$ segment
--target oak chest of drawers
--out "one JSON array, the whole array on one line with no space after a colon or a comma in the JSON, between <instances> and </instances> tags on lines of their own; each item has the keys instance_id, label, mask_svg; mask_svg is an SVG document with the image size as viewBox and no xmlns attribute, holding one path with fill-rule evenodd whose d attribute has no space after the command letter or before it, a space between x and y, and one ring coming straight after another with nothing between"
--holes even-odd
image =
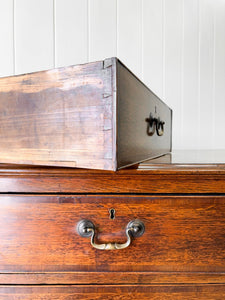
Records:
<instances>
[{"instance_id":1,"label":"oak chest of drawers","mask_svg":"<svg viewBox=\"0 0 225 300\"><path fill-rule=\"evenodd\" d=\"M114 172L63 168L2 165L0 166L0 299L157 299L225 299L225 152L209 152L204 160L204 153L194 154L197 159L180 152L147 162L135 167ZM83 227L83 233L90 236L83 237L77 233L82 220L93 224L94 228L88 231L88 226ZM94 247L105 248L104 251ZM91 244L91 236L95 235Z\"/></svg>"}]
</instances>

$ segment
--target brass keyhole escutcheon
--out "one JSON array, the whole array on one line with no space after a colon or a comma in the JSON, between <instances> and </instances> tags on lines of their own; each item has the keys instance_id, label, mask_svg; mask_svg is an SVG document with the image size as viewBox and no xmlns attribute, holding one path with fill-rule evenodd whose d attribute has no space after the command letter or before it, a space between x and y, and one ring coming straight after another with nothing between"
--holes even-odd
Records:
<instances>
[{"instance_id":1,"label":"brass keyhole escutcheon","mask_svg":"<svg viewBox=\"0 0 225 300\"><path fill-rule=\"evenodd\" d=\"M115 219L115 210L116 209L112 208L110 210L109 208L109 213L110 217L108 217L112 220Z\"/></svg>"}]
</instances>

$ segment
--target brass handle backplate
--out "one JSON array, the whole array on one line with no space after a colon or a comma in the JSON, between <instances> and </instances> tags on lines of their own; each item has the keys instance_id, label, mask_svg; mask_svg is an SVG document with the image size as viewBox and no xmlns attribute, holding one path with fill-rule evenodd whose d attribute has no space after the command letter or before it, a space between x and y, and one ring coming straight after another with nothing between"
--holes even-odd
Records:
<instances>
[{"instance_id":1,"label":"brass handle backplate","mask_svg":"<svg viewBox=\"0 0 225 300\"><path fill-rule=\"evenodd\" d=\"M113 243L99 244L95 243L96 230L94 225L91 221L87 220L81 220L77 225L77 231L80 236L85 237L91 237L91 245L95 248L101 250L117 250L127 248L131 243L131 237L138 237L142 236L145 230L145 227L143 222L139 220L134 220L128 223L126 230L127 241L126 242L121 244L119 243Z\"/></svg>"}]
</instances>

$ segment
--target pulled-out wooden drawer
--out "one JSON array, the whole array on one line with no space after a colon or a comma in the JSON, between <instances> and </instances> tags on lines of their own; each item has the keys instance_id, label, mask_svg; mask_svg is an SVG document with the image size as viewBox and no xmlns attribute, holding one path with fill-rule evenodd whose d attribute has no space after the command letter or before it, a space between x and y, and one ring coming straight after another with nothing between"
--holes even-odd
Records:
<instances>
[{"instance_id":1,"label":"pulled-out wooden drawer","mask_svg":"<svg viewBox=\"0 0 225 300\"><path fill-rule=\"evenodd\" d=\"M171 150L172 120L172 110L165 104L116 58L111 58L101 61L15 76L0 78L0 137L1 141L0 154L0 162L19 163L37 165L62 166L94 169L115 170L151 158L167 153Z\"/></svg>"},{"instance_id":2,"label":"pulled-out wooden drawer","mask_svg":"<svg viewBox=\"0 0 225 300\"><path fill-rule=\"evenodd\" d=\"M37 196L25 195L0 195L1 206L0 215L0 264L1 282L3 283L5 277L11 284L9 272L15 279L15 283L59 283L107 283L113 282L137 283L142 277L142 283L155 282L162 282L165 274L171 273L171 277L166 277L165 282L197 282L196 278L204 272L204 281L217 283L222 282L223 272L225 272L225 245L224 241L225 227L225 196L125 196L101 195L97 196L73 195L51 196L41 195ZM95 243L123 243L127 242L126 229L127 225L130 221L138 219L144 223L145 231L141 237L131 238L131 244L124 249L114 250L98 250L91 246L90 237L81 237L77 232L77 224L84 219L92 221L95 226ZM15 277L15 273L22 274L22 272L43 273L43 278L24 276L21 282L19 277ZM62 274L67 271L68 277L58 275L58 281L51 276L52 272ZM174 273L181 274L173 277ZM144 279L146 273L148 279Z\"/></svg>"}]
</instances>

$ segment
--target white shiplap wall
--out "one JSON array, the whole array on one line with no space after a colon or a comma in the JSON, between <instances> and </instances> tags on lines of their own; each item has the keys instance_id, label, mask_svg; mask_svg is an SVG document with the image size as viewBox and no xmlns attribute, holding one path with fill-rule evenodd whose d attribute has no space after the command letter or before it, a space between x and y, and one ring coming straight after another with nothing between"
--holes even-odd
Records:
<instances>
[{"instance_id":1,"label":"white shiplap wall","mask_svg":"<svg viewBox=\"0 0 225 300\"><path fill-rule=\"evenodd\" d=\"M225 0L0 0L0 76L5 76L98 60L113 56L117 56L139 77L174 110L173 149L214 149L225 148Z\"/></svg>"}]
</instances>

